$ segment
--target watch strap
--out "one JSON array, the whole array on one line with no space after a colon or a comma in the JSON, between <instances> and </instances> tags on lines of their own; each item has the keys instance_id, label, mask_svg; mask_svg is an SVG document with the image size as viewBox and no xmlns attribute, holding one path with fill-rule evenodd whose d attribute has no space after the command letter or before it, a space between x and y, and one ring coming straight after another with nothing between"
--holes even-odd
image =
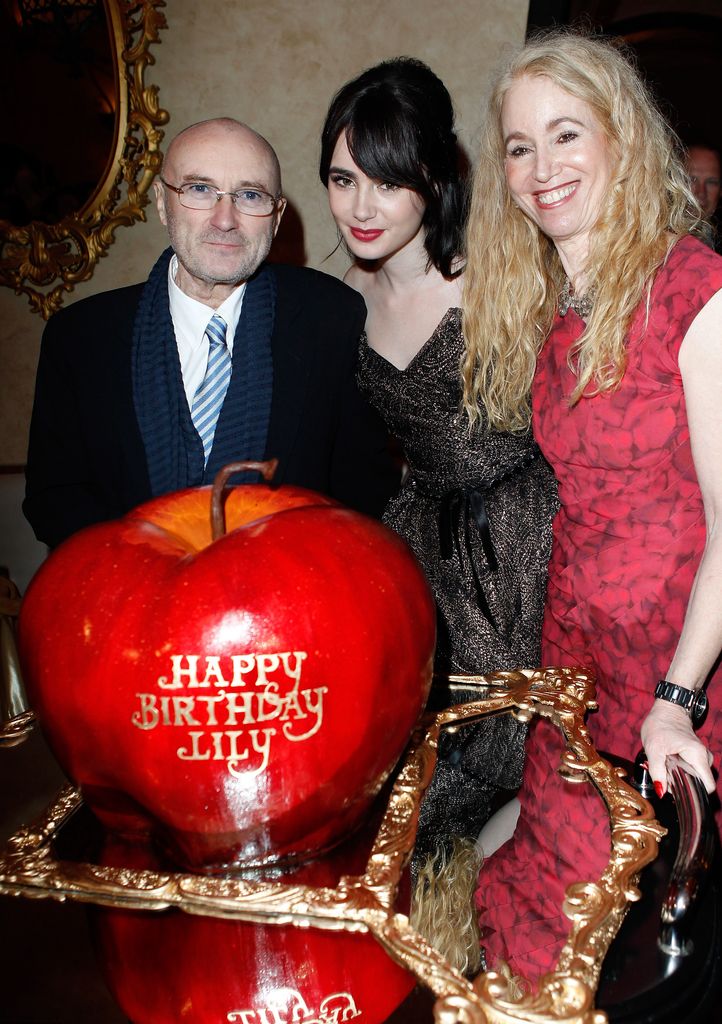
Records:
<instances>
[{"instance_id":1,"label":"watch strap","mask_svg":"<svg viewBox=\"0 0 722 1024\"><path fill-rule=\"evenodd\" d=\"M679 705L688 710L691 705L695 696L695 691L675 683L670 682L666 680L660 680L656 686L654 694L655 698L662 699Z\"/></svg>"},{"instance_id":2,"label":"watch strap","mask_svg":"<svg viewBox=\"0 0 722 1024\"><path fill-rule=\"evenodd\" d=\"M658 682L654 692L655 698L667 701L681 707L696 719L702 716L707 706L707 698L703 689L691 689L663 679Z\"/></svg>"}]
</instances>

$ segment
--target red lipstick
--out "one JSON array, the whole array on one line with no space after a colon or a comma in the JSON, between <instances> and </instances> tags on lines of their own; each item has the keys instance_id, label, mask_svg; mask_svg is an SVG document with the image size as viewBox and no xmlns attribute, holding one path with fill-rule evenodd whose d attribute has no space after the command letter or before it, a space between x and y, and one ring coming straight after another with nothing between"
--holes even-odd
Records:
<instances>
[{"instance_id":1,"label":"red lipstick","mask_svg":"<svg viewBox=\"0 0 722 1024\"><path fill-rule=\"evenodd\" d=\"M353 227L351 229L352 236L361 242L371 242L378 238L383 232L379 229L365 230Z\"/></svg>"}]
</instances>

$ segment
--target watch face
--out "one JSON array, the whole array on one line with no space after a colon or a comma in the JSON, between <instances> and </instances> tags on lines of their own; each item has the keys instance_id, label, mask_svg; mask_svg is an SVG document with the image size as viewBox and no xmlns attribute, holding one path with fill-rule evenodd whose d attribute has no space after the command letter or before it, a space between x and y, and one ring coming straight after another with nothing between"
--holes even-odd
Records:
<instances>
[{"instance_id":1,"label":"watch face","mask_svg":"<svg viewBox=\"0 0 722 1024\"><path fill-rule=\"evenodd\" d=\"M707 710L708 704L707 696L705 690L698 690L691 705L690 710L693 720L698 721L703 717Z\"/></svg>"}]
</instances>

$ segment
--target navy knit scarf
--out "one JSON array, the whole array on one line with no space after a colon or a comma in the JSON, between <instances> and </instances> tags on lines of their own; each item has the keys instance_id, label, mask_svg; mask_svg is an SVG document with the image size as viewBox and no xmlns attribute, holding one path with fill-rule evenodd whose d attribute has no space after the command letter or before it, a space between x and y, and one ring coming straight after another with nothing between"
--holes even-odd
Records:
<instances>
[{"instance_id":1,"label":"navy knit scarf","mask_svg":"<svg viewBox=\"0 0 722 1024\"><path fill-rule=\"evenodd\" d=\"M247 284L233 346L232 375L216 429L213 446L205 471L202 442L193 425L184 390L180 363L170 311L167 285L168 267L173 251L168 247L153 267L142 293L134 324L132 355L133 396L136 414L145 449L151 489L153 497L173 491L210 482L221 467L230 462L245 459L259 460L264 458L270 415L273 378L271 339L274 321L276 289L274 273L264 266Z\"/></svg>"}]
</instances>

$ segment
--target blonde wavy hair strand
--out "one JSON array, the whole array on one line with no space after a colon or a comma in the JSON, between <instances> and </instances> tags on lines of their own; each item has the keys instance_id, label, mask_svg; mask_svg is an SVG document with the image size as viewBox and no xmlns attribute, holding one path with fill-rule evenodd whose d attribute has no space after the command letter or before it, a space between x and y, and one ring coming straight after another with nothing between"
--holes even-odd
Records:
<instances>
[{"instance_id":1,"label":"blonde wavy hair strand","mask_svg":"<svg viewBox=\"0 0 722 1024\"><path fill-rule=\"evenodd\" d=\"M462 974L474 976L479 970L482 963L478 917L474 902L474 893L484 857L473 841L463 837L455 837L449 850L441 849L427 859L420 868L413 894L410 918L411 925L425 938Z\"/></svg>"}]
</instances>

